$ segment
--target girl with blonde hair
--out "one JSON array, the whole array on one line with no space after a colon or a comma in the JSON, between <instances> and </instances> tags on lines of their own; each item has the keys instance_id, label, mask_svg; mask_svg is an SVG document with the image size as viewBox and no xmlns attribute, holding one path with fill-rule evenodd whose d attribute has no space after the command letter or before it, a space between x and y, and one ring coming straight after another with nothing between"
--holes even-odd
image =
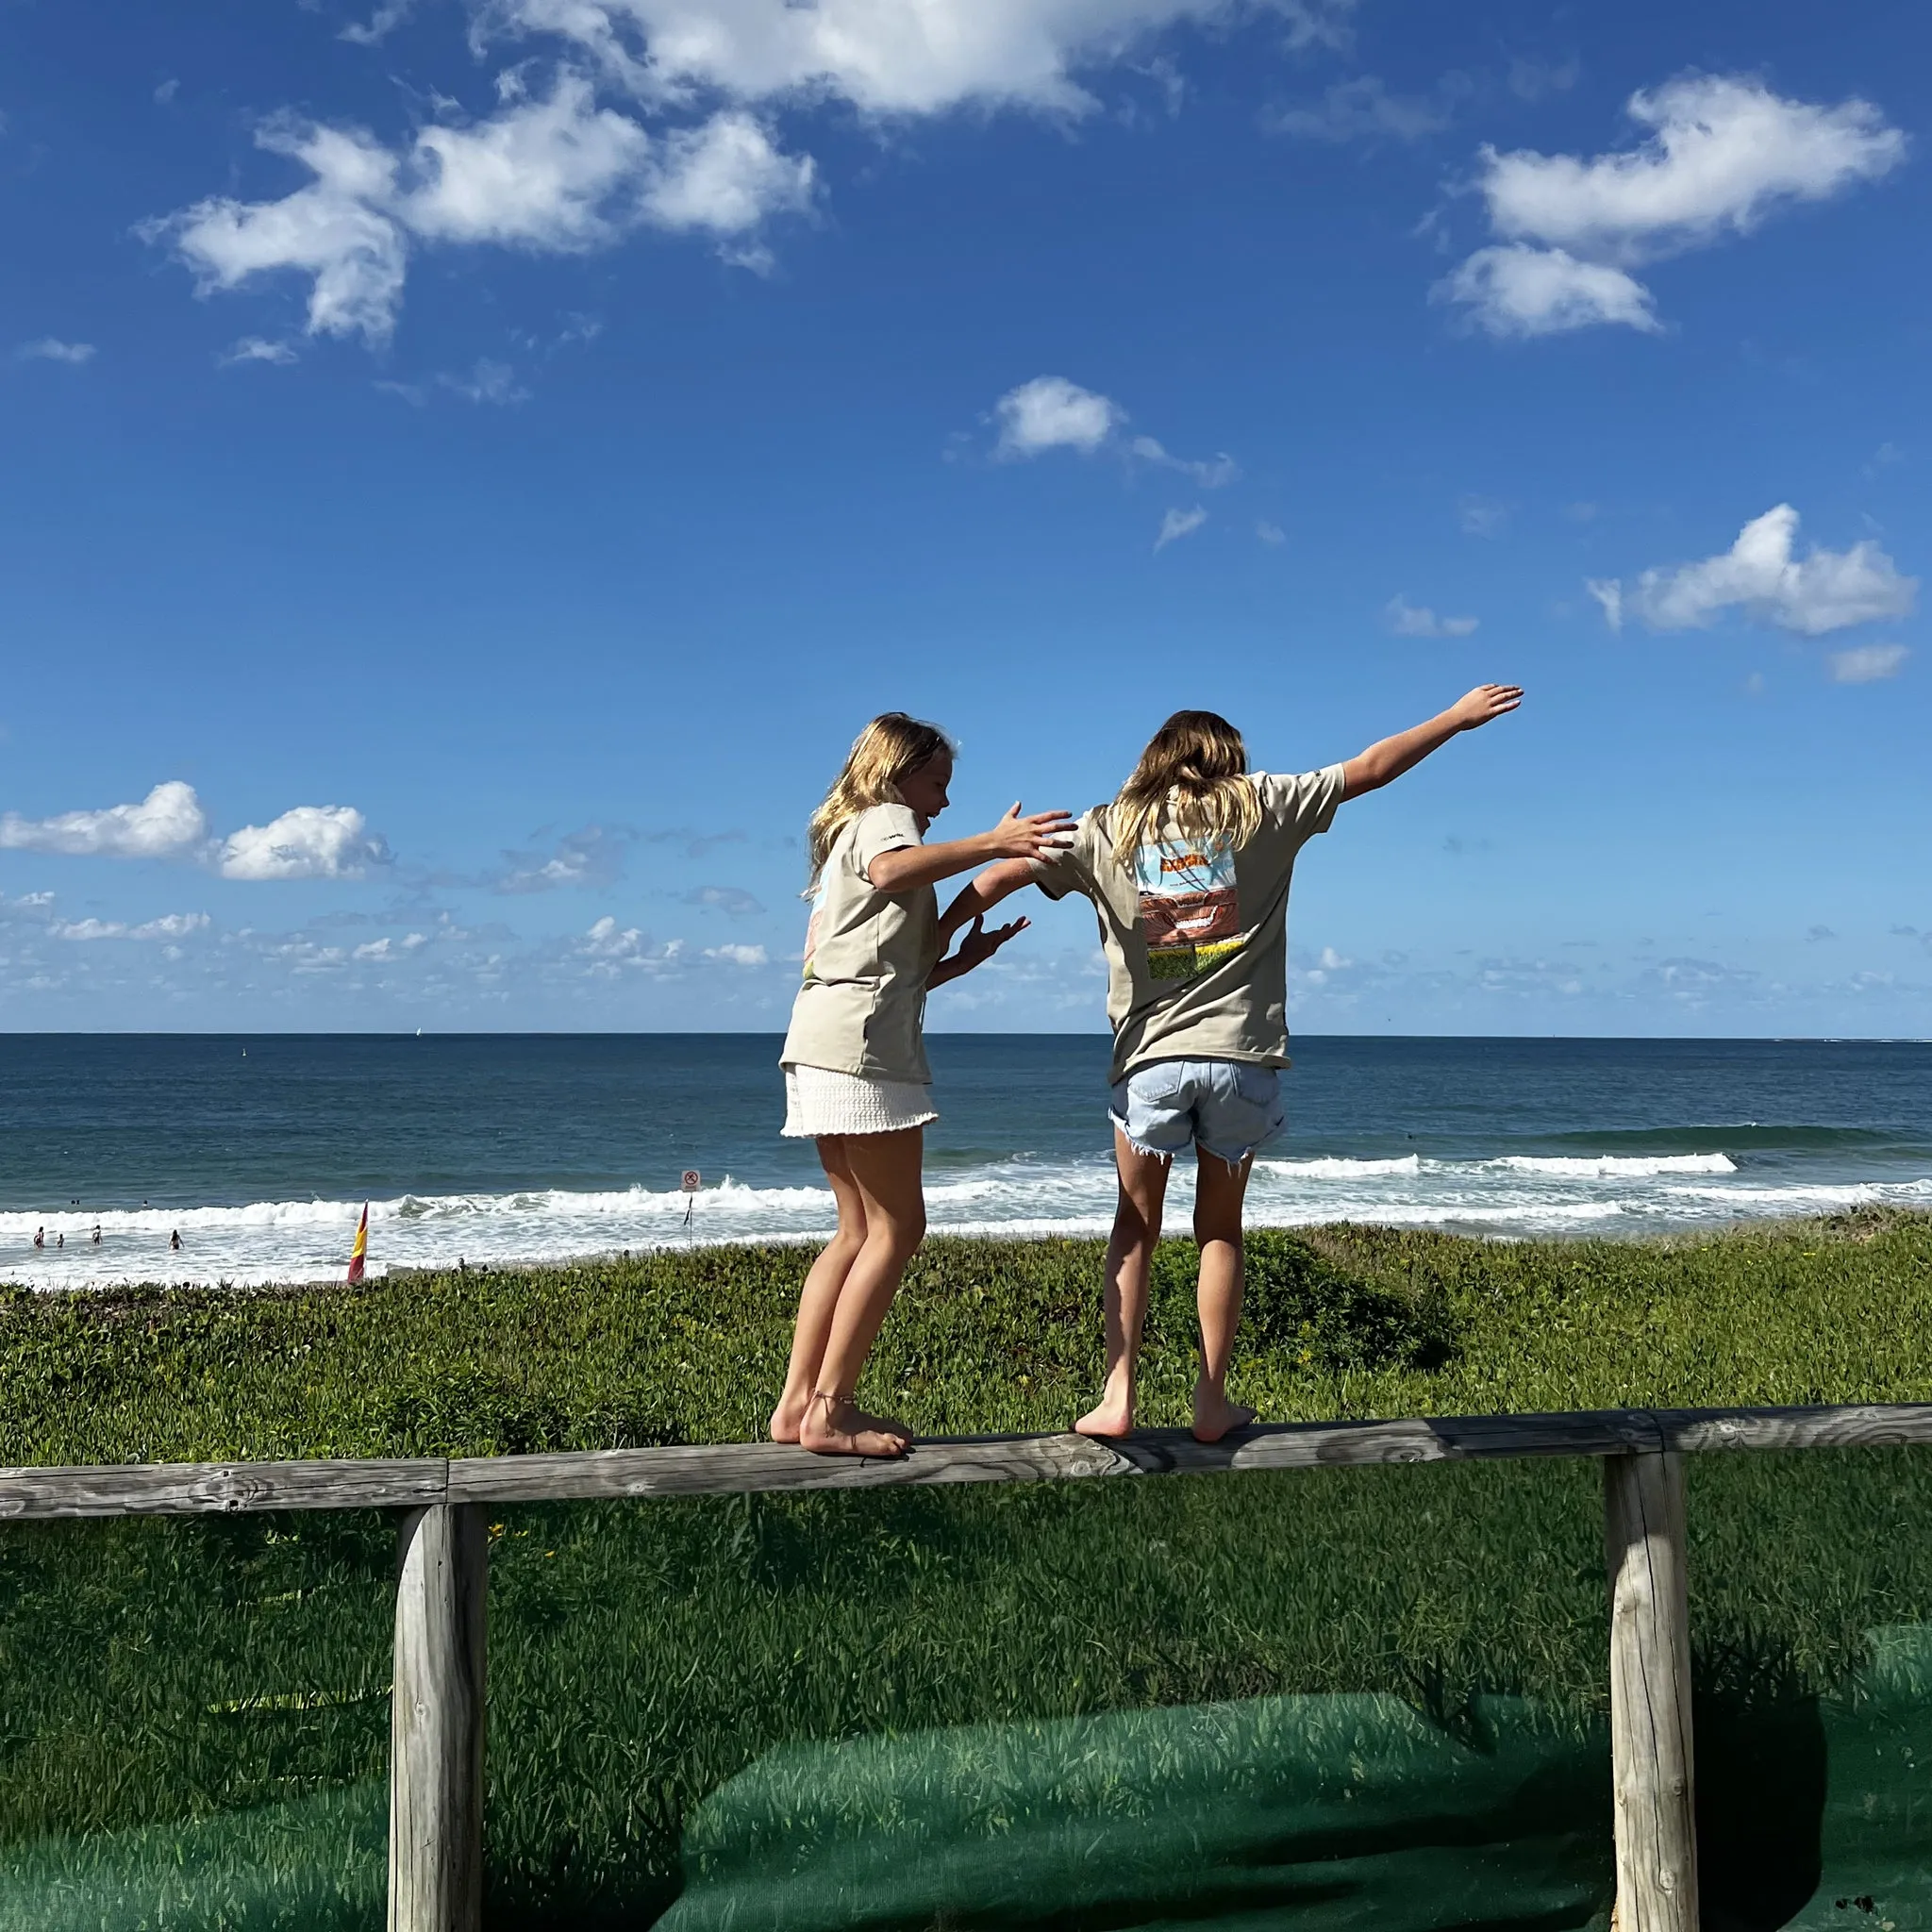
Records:
<instances>
[{"instance_id":1,"label":"girl with blonde hair","mask_svg":"<svg viewBox=\"0 0 1932 1932\"><path fill-rule=\"evenodd\" d=\"M1115 800L1082 816L1065 851L1007 861L975 878L947 908L941 937L1030 882L1057 900L1077 891L1094 903L1108 968L1108 1013L1115 1033L1110 1091L1120 1195L1106 1263L1106 1387L1100 1403L1074 1425L1087 1435L1120 1437L1134 1427L1136 1359L1172 1158L1192 1145L1198 1161L1194 1209L1202 1363L1193 1396L1193 1435L1211 1442L1254 1420L1254 1410L1229 1402L1225 1383L1241 1302L1243 1199L1254 1156L1284 1124L1277 1073L1289 1064L1286 1017L1287 908L1295 857L1307 839L1327 830L1340 803L1388 784L1456 736L1517 708L1523 693L1514 686L1484 685L1429 722L1374 744L1348 762L1296 775L1250 773L1241 734L1212 711L1177 711L1158 729Z\"/></svg>"},{"instance_id":2,"label":"girl with blonde hair","mask_svg":"<svg viewBox=\"0 0 1932 1932\"><path fill-rule=\"evenodd\" d=\"M993 859L1025 864L1057 851L1073 821L1063 810L1023 816L1017 802L991 830L954 841L926 845L924 832L948 804L954 748L938 726L892 711L874 719L856 740L841 772L808 824L812 906L800 988L781 1057L787 1085L786 1136L812 1138L837 1203L838 1228L804 1283L785 1389L771 1420L772 1436L821 1453L883 1457L903 1456L911 1440L905 1424L858 1410L854 1398L860 1373L924 1229L923 1128L936 1119L923 1039L925 991L975 968L1028 924L1024 918L990 933L977 918L951 958L942 958L934 884Z\"/></svg>"}]
</instances>

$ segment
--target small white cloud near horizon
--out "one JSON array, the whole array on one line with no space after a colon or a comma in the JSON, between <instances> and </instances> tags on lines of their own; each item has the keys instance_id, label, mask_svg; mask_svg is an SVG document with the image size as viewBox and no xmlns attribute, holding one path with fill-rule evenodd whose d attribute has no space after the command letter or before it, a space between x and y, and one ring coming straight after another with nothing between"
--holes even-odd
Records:
<instances>
[{"instance_id":1,"label":"small white cloud near horizon","mask_svg":"<svg viewBox=\"0 0 1932 1932\"><path fill-rule=\"evenodd\" d=\"M1832 681L1844 684L1861 684L1881 681L1895 676L1910 655L1909 647L1894 642L1858 646L1829 654L1827 660Z\"/></svg>"},{"instance_id":2,"label":"small white cloud near horizon","mask_svg":"<svg viewBox=\"0 0 1932 1932\"><path fill-rule=\"evenodd\" d=\"M761 967L769 963L766 948L761 944L724 943L717 947L704 949L703 957L708 960L746 967Z\"/></svg>"},{"instance_id":3,"label":"small white cloud near horizon","mask_svg":"<svg viewBox=\"0 0 1932 1932\"><path fill-rule=\"evenodd\" d=\"M71 366L81 366L92 360L97 353L96 345L88 342L67 341L52 337L44 337L20 345L15 352L16 360L44 360Z\"/></svg>"},{"instance_id":4,"label":"small white cloud near horizon","mask_svg":"<svg viewBox=\"0 0 1932 1932\"><path fill-rule=\"evenodd\" d=\"M49 929L55 939L77 942L112 940L175 941L208 928L211 922L207 912L167 914L132 926L121 922L105 922L92 917L75 922L56 923Z\"/></svg>"},{"instance_id":5,"label":"small white cloud near horizon","mask_svg":"<svg viewBox=\"0 0 1932 1932\"><path fill-rule=\"evenodd\" d=\"M1746 524L1729 552L1675 567L1646 569L1627 591L1619 580L1587 580L1587 590L1601 604L1612 630L1620 628L1623 615L1633 612L1654 632L1708 628L1727 610L1740 609L1750 618L1807 637L1910 613L1919 580L1900 574L1890 557L1868 538L1839 553L1814 546L1802 559L1793 556L1800 513L1783 503Z\"/></svg>"},{"instance_id":6,"label":"small white cloud near horizon","mask_svg":"<svg viewBox=\"0 0 1932 1932\"><path fill-rule=\"evenodd\" d=\"M168 781L156 785L142 802L92 810L77 810L32 821L11 811L0 816L0 849L29 850L71 856L100 856L126 858L177 858L198 850L208 839L208 823L192 787L181 781Z\"/></svg>"},{"instance_id":7,"label":"small white cloud near horizon","mask_svg":"<svg viewBox=\"0 0 1932 1932\"><path fill-rule=\"evenodd\" d=\"M1166 511L1153 548L1157 554L1170 543L1185 538L1199 530L1208 519L1208 512L1199 505L1188 509L1171 508Z\"/></svg>"},{"instance_id":8,"label":"small white cloud near horizon","mask_svg":"<svg viewBox=\"0 0 1932 1932\"><path fill-rule=\"evenodd\" d=\"M1624 112L1649 135L1639 146L1591 158L1480 148L1476 181L1496 242L1476 252L1435 287L1434 298L1462 306L1473 324L1498 337L1533 337L1606 325L1659 331L1651 292L1628 272L1648 262L1751 232L1781 208L1824 200L1889 174L1906 158L1907 138L1874 105L1855 96L1831 108L1782 97L1753 76L1690 74L1629 96Z\"/></svg>"},{"instance_id":9,"label":"small white cloud near horizon","mask_svg":"<svg viewBox=\"0 0 1932 1932\"><path fill-rule=\"evenodd\" d=\"M223 841L215 864L222 877L251 882L359 877L369 866L388 863L389 854L383 840L368 833L362 813L351 807L304 807L293 808L263 826L244 826Z\"/></svg>"},{"instance_id":10,"label":"small white cloud near horizon","mask_svg":"<svg viewBox=\"0 0 1932 1932\"><path fill-rule=\"evenodd\" d=\"M1431 608L1410 606L1403 594L1397 593L1385 608L1384 614L1389 629L1396 636L1438 638L1441 637L1459 638L1469 636L1479 627L1479 619L1474 616L1440 617Z\"/></svg>"}]
</instances>

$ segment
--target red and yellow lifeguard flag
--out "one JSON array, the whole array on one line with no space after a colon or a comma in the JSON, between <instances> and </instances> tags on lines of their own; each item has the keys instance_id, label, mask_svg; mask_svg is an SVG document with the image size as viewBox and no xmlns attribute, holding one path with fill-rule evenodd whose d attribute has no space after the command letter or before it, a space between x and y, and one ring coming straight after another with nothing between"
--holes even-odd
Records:
<instances>
[{"instance_id":1,"label":"red and yellow lifeguard flag","mask_svg":"<svg viewBox=\"0 0 1932 1932\"><path fill-rule=\"evenodd\" d=\"M364 1279L368 1230L368 1205L365 1201L355 1238L345 1281L352 1284Z\"/></svg>"}]
</instances>

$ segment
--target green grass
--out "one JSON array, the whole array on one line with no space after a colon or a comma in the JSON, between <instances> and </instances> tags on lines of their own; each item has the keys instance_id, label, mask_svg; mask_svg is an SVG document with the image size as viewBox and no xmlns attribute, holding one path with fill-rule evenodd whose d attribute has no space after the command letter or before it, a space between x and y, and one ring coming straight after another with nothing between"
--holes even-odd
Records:
<instances>
[{"instance_id":1,"label":"green grass","mask_svg":"<svg viewBox=\"0 0 1932 1932\"><path fill-rule=\"evenodd\" d=\"M780 1384L791 1314L809 1251L787 1247L700 1250L549 1270L416 1275L360 1287L248 1292L161 1288L97 1295L11 1292L0 1300L0 1463L517 1452L756 1438ZM1932 1390L1932 1217L1872 1214L1667 1242L1481 1242L1431 1234L1347 1227L1252 1237L1237 1390L1269 1419L1535 1410L1627 1405L1717 1405L1924 1399ZM865 1393L927 1433L1061 1429L1095 1394L1100 1368L1097 1242L943 1240L922 1251L885 1330ZM1143 1421L1182 1422L1192 1379L1191 1245L1166 1243L1158 1264L1145 1358Z\"/></svg>"},{"instance_id":2,"label":"green grass","mask_svg":"<svg viewBox=\"0 0 1932 1932\"><path fill-rule=\"evenodd\" d=\"M1477 1738L1486 1694L1527 1696L1571 1735L1591 1734L1606 1703L1600 1503L1594 1464L1558 1461L508 1509L492 1537L489 1832L492 1924L557 1928L646 1924L677 1893L684 1823L728 1779L785 1746L1297 1693L1389 1692L1452 1737ZM47 1924L50 1873L75 1926L344 1927L379 1924L393 1527L375 1513L0 1526L0 1928ZM15 1298L0 1308L0 1461L497 1451L752 1435L777 1384L802 1253L734 1249L547 1273L412 1278L354 1291ZM1348 1228L1256 1240L1240 1389L1273 1417L1600 1406L1924 1398L1932 1221L1875 1215L1667 1244L1491 1245ZM1932 1457L1872 1451L1695 1459L1690 1476L1702 1758L1751 1790L1716 1869L1762 1874L1801 1833L1742 1768L1787 1752L1868 1659L1868 1630L1932 1620ZM1092 1244L935 1242L887 1327L874 1391L928 1430L1057 1427L1091 1391L1098 1365ZM1164 1253L1150 1340L1148 1419L1179 1421L1191 1377L1190 1249Z\"/></svg>"}]
</instances>

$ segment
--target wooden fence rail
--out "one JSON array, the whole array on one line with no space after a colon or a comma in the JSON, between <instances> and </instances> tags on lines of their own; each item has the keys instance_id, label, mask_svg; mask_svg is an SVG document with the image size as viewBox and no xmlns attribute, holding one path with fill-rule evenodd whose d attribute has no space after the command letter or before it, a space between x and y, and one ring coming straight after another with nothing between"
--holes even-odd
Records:
<instances>
[{"instance_id":1,"label":"wooden fence rail","mask_svg":"<svg viewBox=\"0 0 1932 1932\"><path fill-rule=\"evenodd\" d=\"M0 1522L293 1509L388 1508L401 1511L391 1748L390 1932L480 1932L482 1886L488 1510L515 1502L659 1497L950 1483L1080 1479L1554 1456L1604 1459L1618 1920L1623 1932L1697 1932L1698 1911L1682 1457L1690 1453L1932 1443L1932 1405L1717 1410L1646 1409L1260 1426L1211 1446L1179 1431L1148 1431L1117 1444L1064 1435L924 1441L899 1462L831 1460L769 1442L489 1457L0 1469Z\"/></svg>"}]
</instances>

